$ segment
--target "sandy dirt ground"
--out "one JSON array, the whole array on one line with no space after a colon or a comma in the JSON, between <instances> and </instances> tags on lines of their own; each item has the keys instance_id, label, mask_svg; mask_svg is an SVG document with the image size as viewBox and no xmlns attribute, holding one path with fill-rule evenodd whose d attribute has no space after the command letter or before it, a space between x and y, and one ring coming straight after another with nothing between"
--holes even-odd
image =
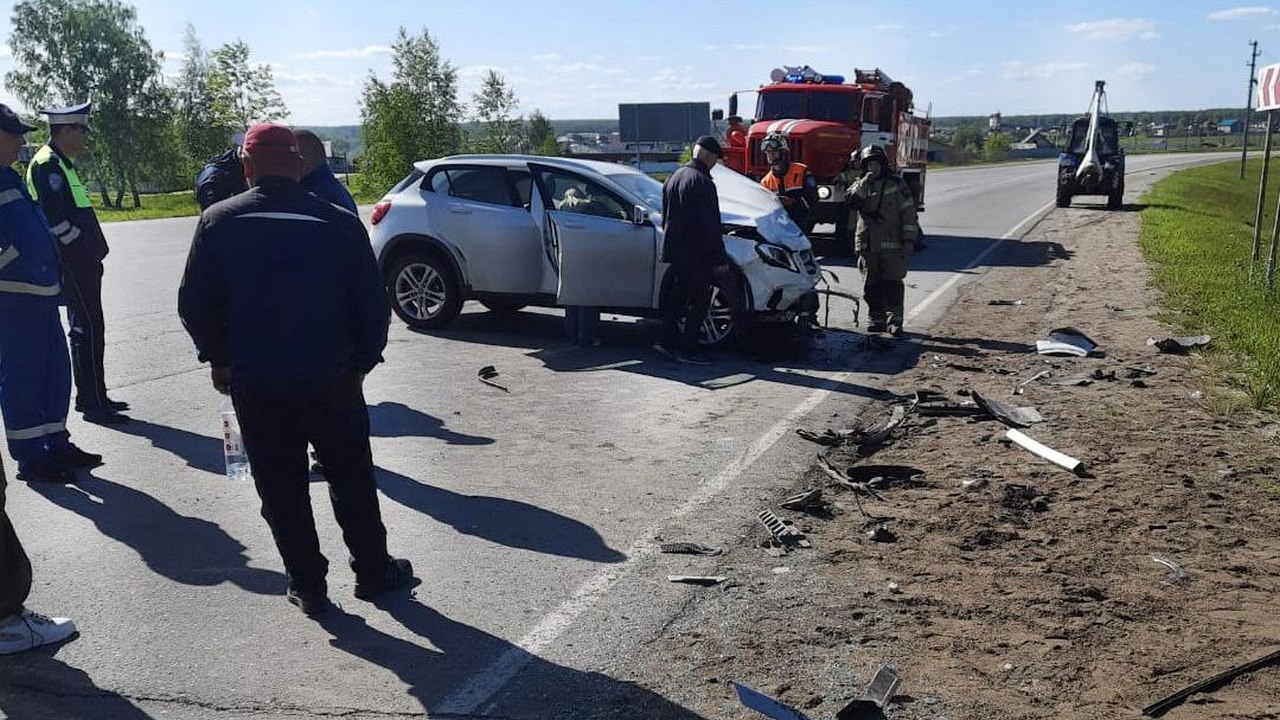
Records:
<instances>
[{"instance_id":1,"label":"sandy dirt ground","mask_svg":"<svg viewBox=\"0 0 1280 720\"><path fill-rule=\"evenodd\" d=\"M775 558L759 546L768 533L755 525L717 565L731 582L698 590L697 600L650 647L651 666L631 667L632 679L708 718L760 718L738 704L730 679L772 695L816 720L831 718L862 691L876 666L891 661L903 680L884 715L895 720L1089 719L1141 717L1141 708L1188 685L1280 649L1280 539L1274 471L1280 454L1275 417L1256 412L1212 370L1209 357L1160 354L1145 340L1180 333L1160 321L1159 297L1138 247L1139 213L1073 208L1053 211L1020 242L1006 244L996 268L966 288L940 324L880 352L900 355L910 368L886 379L886 388L903 396L926 389L963 404L970 390L1010 405L1035 407L1045 419L1024 432L1052 448L1084 461L1087 476L1079 477L1003 440L1005 427L989 419L911 416L887 445L863 458L855 446L813 447L841 471L918 481L891 484L875 499L834 485L818 464L791 489L821 488L835 515L825 518L772 508L806 532L813 546ZM1172 719L1280 718L1280 664L1245 674L1222 688L1197 694L1163 716ZM1102 357L1044 357L1034 353L1034 342L1060 326L1075 326L1099 344ZM862 427L888 414L889 402L873 402L860 419L837 414L813 432ZM878 542L867 535L882 525L894 541ZM1045 370L1050 371L1015 395L1014 388ZM1021 300L1022 305L992 305L992 300Z\"/></svg>"}]
</instances>

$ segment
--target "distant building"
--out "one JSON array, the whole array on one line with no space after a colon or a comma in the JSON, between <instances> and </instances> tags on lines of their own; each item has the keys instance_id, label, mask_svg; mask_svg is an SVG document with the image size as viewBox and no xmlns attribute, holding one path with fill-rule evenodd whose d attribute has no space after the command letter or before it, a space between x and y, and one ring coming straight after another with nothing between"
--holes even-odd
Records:
<instances>
[{"instance_id":1,"label":"distant building","mask_svg":"<svg viewBox=\"0 0 1280 720\"><path fill-rule=\"evenodd\" d=\"M1002 120L1001 113L997 112L992 114L988 117L988 130L992 132L999 132L1002 128Z\"/></svg>"},{"instance_id":2,"label":"distant building","mask_svg":"<svg viewBox=\"0 0 1280 720\"><path fill-rule=\"evenodd\" d=\"M1231 135L1237 134L1243 131L1243 122L1237 119L1224 119L1217 124L1217 130L1220 134Z\"/></svg>"}]
</instances>

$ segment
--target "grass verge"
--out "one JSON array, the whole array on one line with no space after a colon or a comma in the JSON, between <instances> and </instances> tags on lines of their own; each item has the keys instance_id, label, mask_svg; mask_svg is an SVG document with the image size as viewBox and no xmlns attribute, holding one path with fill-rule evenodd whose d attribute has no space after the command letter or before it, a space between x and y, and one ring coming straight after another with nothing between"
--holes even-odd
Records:
<instances>
[{"instance_id":1,"label":"grass verge","mask_svg":"<svg viewBox=\"0 0 1280 720\"><path fill-rule=\"evenodd\" d=\"M1232 162L1181 171L1157 183L1143 198L1141 246L1153 265L1156 284L1165 294L1169 320L1190 332L1212 334L1216 348L1226 354L1211 363L1226 375L1228 383L1244 391L1255 408L1275 407L1280 401L1280 323L1275 322L1280 310L1280 277L1276 277L1276 291L1268 292L1265 286L1266 264L1277 197L1280 193L1280 160L1272 160L1262 225L1260 261L1253 269L1254 281L1250 281L1253 224L1262 164L1261 159L1250 161L1244 180L1238 179L1239 163Z\"/></svg>"},{"instance_id":2,"label":"grass verge","mask_svg":"<svg viewBox=\"0 0 1280 720\"><path fill-rule=\"evenodd\" d=\"M126 207L122 209L104 208L101 204L101 197L98 193L92 196L95 212L101 222L154 219L193 216L198 215L200 210L191 191L162 194L148 194L141 197L142 207L138 208ZM132 201L127 195L123 201L127 205Z\"/></svg>"}]
</instances>

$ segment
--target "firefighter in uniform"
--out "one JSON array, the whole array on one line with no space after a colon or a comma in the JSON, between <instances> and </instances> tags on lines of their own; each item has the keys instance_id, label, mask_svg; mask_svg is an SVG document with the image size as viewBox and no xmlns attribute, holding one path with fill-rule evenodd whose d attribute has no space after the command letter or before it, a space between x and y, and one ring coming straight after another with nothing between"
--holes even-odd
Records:
<instances>
[{"instance_id":1,"label":"firefighter in uniform","mask_svg":"<svg viewBox=\"0 0 1280 720\"><path fill-rule=\"evenodd\" d=\"M808 220L818 201L816 181L805 164L790 161L788 146L784 137L776 131L766 136L762 143L761 148L771 169L761 180L761 184L767 189L776 194L786 209L790 218L807 234L812 230L812 224Z\"/></svg>"},{"instance_id":2,"label":"firefighter in uniform","mask_svg":"<svg viewBox=\"0 0 1280 720\"><path fill-rule=\"evenodd\" d=\"M59 245L62 260L64 295L68 311L70 348L76 389L76 408L88 421L103 424L126 422L128 418L120 413L128 408L127 403L112 401L107 395L103 369L105 345L101 291L104 259L108 252L107 242L91 205L89 195L72 162L88 145L90 102L73 107L45 109L50 128L50 141L36 153L27 169L27 182L31 195L40 203Z\"/></svg>"},{"instance_id":3,"label":"firefighter in uniform","mask_svg":"<svg viewBox=\"0 0 1280 720\"><path fill-rule=\"evenodd\" d=\"M0 403L10 455L18 462L18 478L27 481L70 482L73 468L101 465L101 456L82 451L69 442L66 420L70 396L70 366L59 312L60 268L57 244L38 205L32 201L20 176L10 167L23 144L23 135L35 128L24 124L10 108L0 104Z\"/></svg>"},{"instance_id":4,"label":"firefighter in uniform","mask_svg":"<svg viewBox=\"0 0 1280 720\"><path fill-rule=\"evenodd\" d=\"M851 212L856 214L855 248L860 269L864 277L864 297L869 309L869 332L888 332L894 336L901 335L904 321L904 280L907 272L908 258L919 235L919 230L915 199L908 185L890 171L888 159L881 147L869 145L856 155L862 175L848 185L845 196Z\"/></svg>"}]
</instances>

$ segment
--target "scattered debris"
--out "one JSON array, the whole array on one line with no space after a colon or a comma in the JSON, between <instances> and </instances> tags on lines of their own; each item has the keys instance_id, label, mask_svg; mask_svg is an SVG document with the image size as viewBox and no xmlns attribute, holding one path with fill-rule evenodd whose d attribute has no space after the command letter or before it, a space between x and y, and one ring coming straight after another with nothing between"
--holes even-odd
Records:
<instances>
[{"instance_id":1,"label":"scattered debris","mask_svg":"<svg viewBox=\"0 0 1280 720\"><path fill-rule=\"evenodd\" d=\"M1077 376L1068 378L1053 378L1045 380L1044 384L1052 386L1066 387L1073 386L1087 386L1093 384L1094 378L1087 376Z\"/></svg>"},{"instance_id":2,"label":"scattered debris","mask_svg":"<svg viewBox=\"0 0 1280 720\"><path fill-rule=\"evenodd\" d=\"M895 594L900 594L902 591L899 583L895 581L890 581L888 584L888 589L890 593Z\"/></svg>"},{"instance_id":3,"label":"scattered debris","mask_svg":"<svg viewBox=\"0 0 1280 720\"><path fill-rule=\"evenodd\" d=\"M1189 393L1189 397L1194 400L1200 400L1205 397L1205 393L1200 390L1196 390Z\"/></svg>"},{"instance_id":4,"label":"scattered debris","mask_svg":"<svg viewBox=\"0 0 1280 720\"><path fill-rule=\"evenodd\" d=\"M1040 340L1036 342L1037 353L1041 355L1059 355L1085 357L1095 353L1098 345L1079 330L1071 327L1064 327L1051 330L1048 335L1048 340Z\"/></svg>"},{"instance_id":5,"label":"scattered debris","mask_svg":"<svg viewBox=\"0 0 1280 720\"><path fill-rule=\"evenodd\" d=\"M758 378L754 375L749 373L736 373L725 376L699 381L698 385L704 388L714 390L727 388L753 381Z\"/></svg>"},{"instance_id":6,"label":"scattered debris","mask_svg":"<svg viewBox=\"0 0 1280 720\"><path fill-rule=\"evenodd\" d=\"M1043 416L1033 407L1015 407L1006 405L997 401L984 398L975 391L970 394L977 406L1000 422L1013 427L1025 427L1044 421Z\"/></svg>"},{"instance_id":7,"label":"scattered debris","mask_svg":"<svg viewBox=\"0 0 1280 720\"><path fill-rule=\"evenodd\" d=\"M884 443L894 431L905 421L908 411L914 409L914 402L907 406L900 404L894 404L891 408L889 416L866 428L859 433L859 445L879 445Z\"/></svg>"},{"instance_id":8,"label":"scattered debris","mask_svg":"<svg viewBox=\"0 0 1280 720\"><path fill-rule=\"evenodd\" d=\"M723 549L690 542L674 542L672 543L665 543L660 545L660 552L670 554L689 554L709 556L721 555Z\"/></svg>"},{"instance_id":9,"label":"scattered debris","mask_svg":"<svg viewBox=\"0 0 1280 720\"><path fill-rule=\"evenodd\" d=\"M1137 379L1157 375L1156 369L1134 366L1124 366L1124 379Z\"/></svg>"},{"instance_id":10,"label":"scattered debris","mask_svg":"<svg viewBox=\"0 0 1280 720\"><path fill-rule=\"evenodd\" d=\"M796 433L802 438L821 445L835 447L841 446L850 440L857 432L851 429L846 429L837 431L829 429L825 430L821 433L816 432L802 428L797 428Z\"/></svg>"},{"instance_id":11,"label":"scattered debris","mask_svg":"<svg viewBox=\"0 0 1280 720\"><path fill-rule=\"evenodd\" d=\"M737 682L731 682L742 705L775 720L810 720L807 716L800 712L789 707L774 699Z\"/></svg>"},{"instance_id":12,"label":"scattered debris","mask_svg":"<svg viewBox=\"0 0 1280 720\"><path fill-rule=\"evenodd\" d=\"M1016 429L1010 428L1005 432L1005 437L1027 450L1082 477L1086 471L1083 462L1052 449L1038 442Z\"/></svg>"},{"instance_id":13,"label":"scattered debris","mask_svg":"<svg viewBox=\"0 0 1280 720\"><path fill-rule=\"evenodd\" d=\"M1172 579L1177 582L1185 581L1189 579L1188 573L1176 562L1172 560L1154 555L1150 558L1155 562L1166 567L1169 571Z\"/></svg>"},{"instance_id":14,"label":"scattered debris","mask_svg":"<svg viewBox=\"0 0 1280 720\"><path fill-rule=\"evenodd\" d=\"M1143 708L1142 713L1150 717L1159 717L1171 709L1181 704L1193 695L1202 692L1215 690L1235 678L1246 673L1271 665L1280 661L1280 650L1257 659L1232 668L1182 689Z\"/></svg>"},{"instance_id":15,"label":"scattered debris","mask_svg":"<svg viewBox=\"0 0 1280 720\"><path fill-rule=\"evenodd\" d=\"M775 540L787 547L797 547L808 548L813 546L801 531L795 528L794 523L783 520L770 510L763 510L758 515L758 519L771 534Z\"/></svg>"},{"instance_id":16,"label":"scattered debris","mask_svg":"<svg viewBox=\"0 0 1280 720\"><path fill-rule=\"evenodd\" d=\"M494 366L488 365L479 369L477 373L477 377L482 383L506 392L510 392L508 388L495 381L499 374Z\"/></svg>"},{"instance_id":17,"label":"scattered debris","mask_svg":"<svg viewBox=\"0 0 1280 720\"><path fill-rule=\"evenodd\" d=\"M773 567L771 572L776 575L788 574L792 571L791 567L787 566L781 566L777 567Z\"/></svg>"},{"instance_id":18,"label":"scattered debris","mask_svg":"<svg viewBox=\"0 0 1280 720\"><path fill-rule=\"evenodd\" d=\"M821 488L813 488L785 499L781 504L782 508L795 511L804 512L815 516L830 519L833 515L827 502L823 500Z\"/></svg>"},{"instance_id":19,"label":"scattered debris","mask_svg":"<svg viewBox=\"0 0 1280 720\"><path fill-rule=\"evenodd\" d=\"M705 586L712 586L720 584L728 580L728 576L701 576L679 575L667 575L668 582L690 584Z\"/></svg>"},{"instance_id":20,"label":"scattered debris","mask_svg":"<svg viewBox=\"0 0 1280 720\"><path fill-rule=\"evenodd\" d=\"M1025 303L1021 300L1014 300L997 299L991 300L987 303L990 306L1021 306Z\"/></svg>"},{"instance_id":21,"label":"scattered debris","mask_svg":"<svg viewBox=\"0 0 1280 720\"><path fill-rule=\"evenodd\" d=\"M1198 336L1174 337L1159 339L1150 336L1147 341L1147 345L1156 347L1157 350L1163 353L1178 354L1186 354L1194 348L1207 346L1211 341L1211 335L1199 335Z\"/></svg>"},{"instance_id":22,"label":"scattered debris","mask_svg":"<svg viewBox=\"0 0 1280 720\"><path fill-rule=\"evenodd\" d=\"M974 373L986 372L985 368L973 365L966 365L946 360L939 356L934 354L932 362L928 366L935 368L948 368L966 372L976 372Z\"/></svg>"},{"instance_id":23,"label":"scattered debris","mask_svg":"<svg viewBox=\"0 0 1280 720\"><path fill-rule=\"evenodd\" d=\"M867 538L875 542L886 543L892 543L897 541L898 537L891 531L886 526L880 525L873 530L867 533Z\"/></svg>"},{"instance_id":24,"label":"scattered debris","mask_svg":"<svg viewBox=\"0 0 1280 720\"><path fill-rule=\"evenodd\" d=\"M1042 370L1034 375L1030 378L1024 381L1015 387L1013 394L1018 395L1023 394L1025 386L1043 378L1051 376L1053 372L1050 370Z\"/></svg>"},{"instance_id":25,"label":"scattered debris","mask_svg":"<svg viewBox=\"0 0 1280 720\"><path fill-rule=\"evenodd\" d=\"M976 490L985 487L988 483L987 479L983 478L976 478L972 479L968 479L961 481L961 487L965 490Z\"/></svg>"},{"instance_id":26,"label":"scattered debris","mask_svg":"<svg viewBox=\"0 0 1280 720\"><path fill-rule=\"evenodd\" d=\"M837 712L834 720L885 720L883 709L895 695L901 681L896 669L886 662L876 671L864 692L863 698L852 701ZM742 705L775 720L810 720L807 716L775 699L737 682L731 682Z\"/></svg>"}]
</instances>

